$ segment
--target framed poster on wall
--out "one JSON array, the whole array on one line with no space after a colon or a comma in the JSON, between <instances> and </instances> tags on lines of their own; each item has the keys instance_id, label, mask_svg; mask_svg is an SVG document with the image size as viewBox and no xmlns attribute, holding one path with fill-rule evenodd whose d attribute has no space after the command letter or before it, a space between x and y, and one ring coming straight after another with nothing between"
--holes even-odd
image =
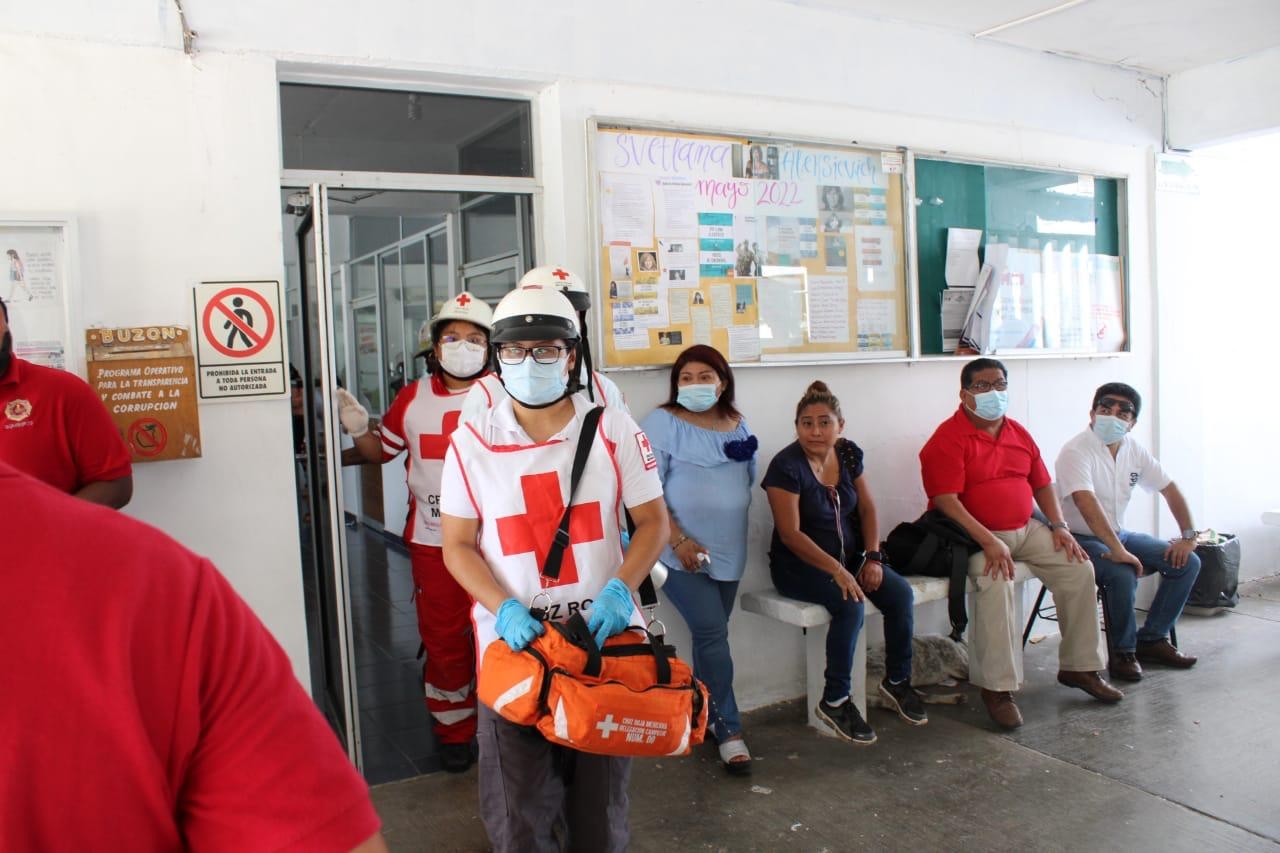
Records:
<instances>
[{"instance_id":1,"label":"framed poster on wall","mask_svg":"<svg viewBox=\"0 0 1280 853\"><path fill-rule=\"evenodd\" d=\"M854 360L907 357L909 350L903 151L600 123L590 125L595 233L599 271L603 358L606 367L667 365L691 343L711 344L733 363Z\"/></svg>"},{"instance_id":2,"label":"framed poster on wall","mask_svg":"<svg viewBox=\"0 0 1280 853\"><path fill-rule=\"evenodd\" d=\"M75 219L68 217L0 214L0 298L6 303L15 354L30 362L84 374L83 350L70 332L76 325L72 316L73 306L79 302L72 291L78 286Z\"/></svg>"}]
</instances>

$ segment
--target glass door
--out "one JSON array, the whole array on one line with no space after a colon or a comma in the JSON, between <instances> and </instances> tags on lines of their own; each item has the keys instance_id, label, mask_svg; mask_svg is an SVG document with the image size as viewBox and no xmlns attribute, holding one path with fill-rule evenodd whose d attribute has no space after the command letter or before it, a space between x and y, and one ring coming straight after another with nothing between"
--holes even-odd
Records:
<instances>
[{"instance_id":1,"label":"glass door","mask_svg":"<svg viewBox=\"0 0 1280 853\"><path fill-rule=\"evenodd\" d=\"M300 477L306 483L304 504L300 515L309 640L312 650L319 650L319 661L313 660L313 694L358 768L361 764L360 735L352 675L354 656L349 605L349 577L344 530L345 517L335 403L332 392L339 374L339 361L333 343L342 339L333 321L342 314L332 310L332 292L325 282L341 283L329 274L325 194L322 186L313 185L310 194L310 208L298 219L295 233L298 254L301 363L297 367L303 378L305 450Z\"/></svg>"},{"instance_id":2,"label":"glass door","mask_svg":"<svg viewBox=\"0 0 1280 853\"><path fill-rule=\"evenodd\" d=\"M386 388L390 377L384 373L383 336L380 308L376 296L363 297L353 303L351 315L351 348L354 355L353 381L349 390L372 416L386 412L387 404ZM362 520L376 529L382 530L384 519L381 471L369 466L360 466L360 505Z\"/></svg>"}]
</instances>

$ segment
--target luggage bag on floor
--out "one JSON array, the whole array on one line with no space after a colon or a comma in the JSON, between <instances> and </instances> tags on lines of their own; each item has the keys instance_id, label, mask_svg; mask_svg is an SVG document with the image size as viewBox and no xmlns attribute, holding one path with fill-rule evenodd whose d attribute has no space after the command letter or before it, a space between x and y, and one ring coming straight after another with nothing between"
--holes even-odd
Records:
<instances>
[{"instance_id":1,"label":"luggage bag on floor","mask_svg":"<svg viewBox=\"0 0 1280 853\"><path fill-rule=\"evenodd\" d=\"M1195 551L1201 561L1201 568L1196 582L1187 601L1188 606L1208 608L1233 607L1238 603L1238 580L1241 552L1239 539L1231 534L1215 534L1218 541L1200 542Z\"/></svg>"}]
</instances>

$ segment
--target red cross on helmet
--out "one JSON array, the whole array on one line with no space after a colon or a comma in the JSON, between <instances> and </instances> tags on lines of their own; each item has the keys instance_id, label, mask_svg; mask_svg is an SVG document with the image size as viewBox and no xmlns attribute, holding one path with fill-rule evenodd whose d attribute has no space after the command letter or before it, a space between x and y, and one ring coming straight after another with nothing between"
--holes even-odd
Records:
<instances>
[{"instance_id":1,"label":"red cross on helmet","mask_svg":"<svg viewBox=\"0 0 1280 853\"><path fill-rule=\"evenodd\" d=\"M545 287L553 287L561 291L569 299L575 310L579 312L589 310L590 306L589 293L582 278L564 266L554 265L544 265L529 270L520 280L517 286L522 288L531 285L537 285Z\"/></svg>"},{"instance_id":2,"label":"red cross on helmet","mask_svg":"<svg viewBox=\"0 0 1280 853\"><path fill-rule=\"evenodd\" d=\"M493 311L486 302L464 291L446 302L432 319L422 324L419 331L419 347L414 357L422 356L431 348L435 335L435 331L441 324L453 320L458 320L470 323L488 332L492 331Z\"/></svg>"},{"instance_id":3,"label":"red cross on helmet","mask_svg":"<svg viewBox=\"0 0 1280 853\"><path fill-rule=\"evenodd\" d=\"M491 341L496 344L507 341L528 340L535 341L563 339L567 341L578 341L579 333L577 315L571 302L555 288L536 284L525 284L510 292L500 301L493 314Z\"/></svg>"}]
</instances>

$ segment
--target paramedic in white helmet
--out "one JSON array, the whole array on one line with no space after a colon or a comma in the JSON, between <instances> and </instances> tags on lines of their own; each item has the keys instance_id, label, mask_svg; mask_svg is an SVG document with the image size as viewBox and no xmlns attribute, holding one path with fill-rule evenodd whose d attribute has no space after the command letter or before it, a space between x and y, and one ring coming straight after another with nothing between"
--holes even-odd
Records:
<instances>
[{"instance_id":1,"label":"paramedic in white helmet","mask_svg":"<svg viewBox=\"0 0 1280 853\"><path fill-rule=\"evenodd\" d=\"M377 428L370 431L368 414L349 392L338 388L340 421L353 440L362 462L379 465L404 454L410 502L403 537L410 553L419 631L426 658L423 674L425 702L440 749L440 763L449 772L464 772L472 763L472 742L476 729L476 701L474 696L475 650L470 619L472 599L445 568L441 545L440 493L441 473L449 436L458 425L463 398L474 383L489 372L490 360L489 337L493 313L485 302L465 292L448 301L420 331L418 355L426 358L427 373L401 390Z\"/></svg>"},{"instance_id":2,"label":"paramedic in white helmet","mask_svg":"<svg viewBox=\"0 0 1280 853\"><path fill-rule=\"evenodd\" d=\"M535 286L557 289L568 298L576 313L580 339L577 349L576 370L572 378L570 393L579 392L585 395L589 401L609 407L616 407L630 414L621 391L613 381L593 370L587 330L587 313L591 306L589 293L582 279L566 267L555 265L546 265L529 270L520 280L517 287ZM472 423L481 412L494 406L506 393L498 377L490 375L477 382L463 403L462 423Z\"/></svg>"},{"instance_id":3,"label":"paramedic in white helmet","mask_svg":"<svg viewBox=\"0 0 1280 853\"><path fill-rule=\"evenodd\" d=\"M633 595L661 552L669 532L655 454L646 436L623 408L603 407L580 483L570 497L570 478L584 416L595 407L584 395L571 393L570 379L578 370L579 321L570 301L555 288L531 285L509 292L495 309L492 336L497 371L508 395L452 434L441 486L444 553L448 568L476 602L472 613L482 674L484 649L499 639L519 651L546 629L528 610L535 596L550 620L561 621L583 611L599 642L631 625L643 625ZM626 849L630 759L582 753L551 744L529 729L513 725L481 702L478 715L480 813L491 843L496 851L558 851L555 826L570 850L619 851ZM572 505L570 537L555 581L542 577L542 566L567 505ZM624 556L619 519L619 504L628 508L636 528Z\"/></svg>"}]
</instances>

